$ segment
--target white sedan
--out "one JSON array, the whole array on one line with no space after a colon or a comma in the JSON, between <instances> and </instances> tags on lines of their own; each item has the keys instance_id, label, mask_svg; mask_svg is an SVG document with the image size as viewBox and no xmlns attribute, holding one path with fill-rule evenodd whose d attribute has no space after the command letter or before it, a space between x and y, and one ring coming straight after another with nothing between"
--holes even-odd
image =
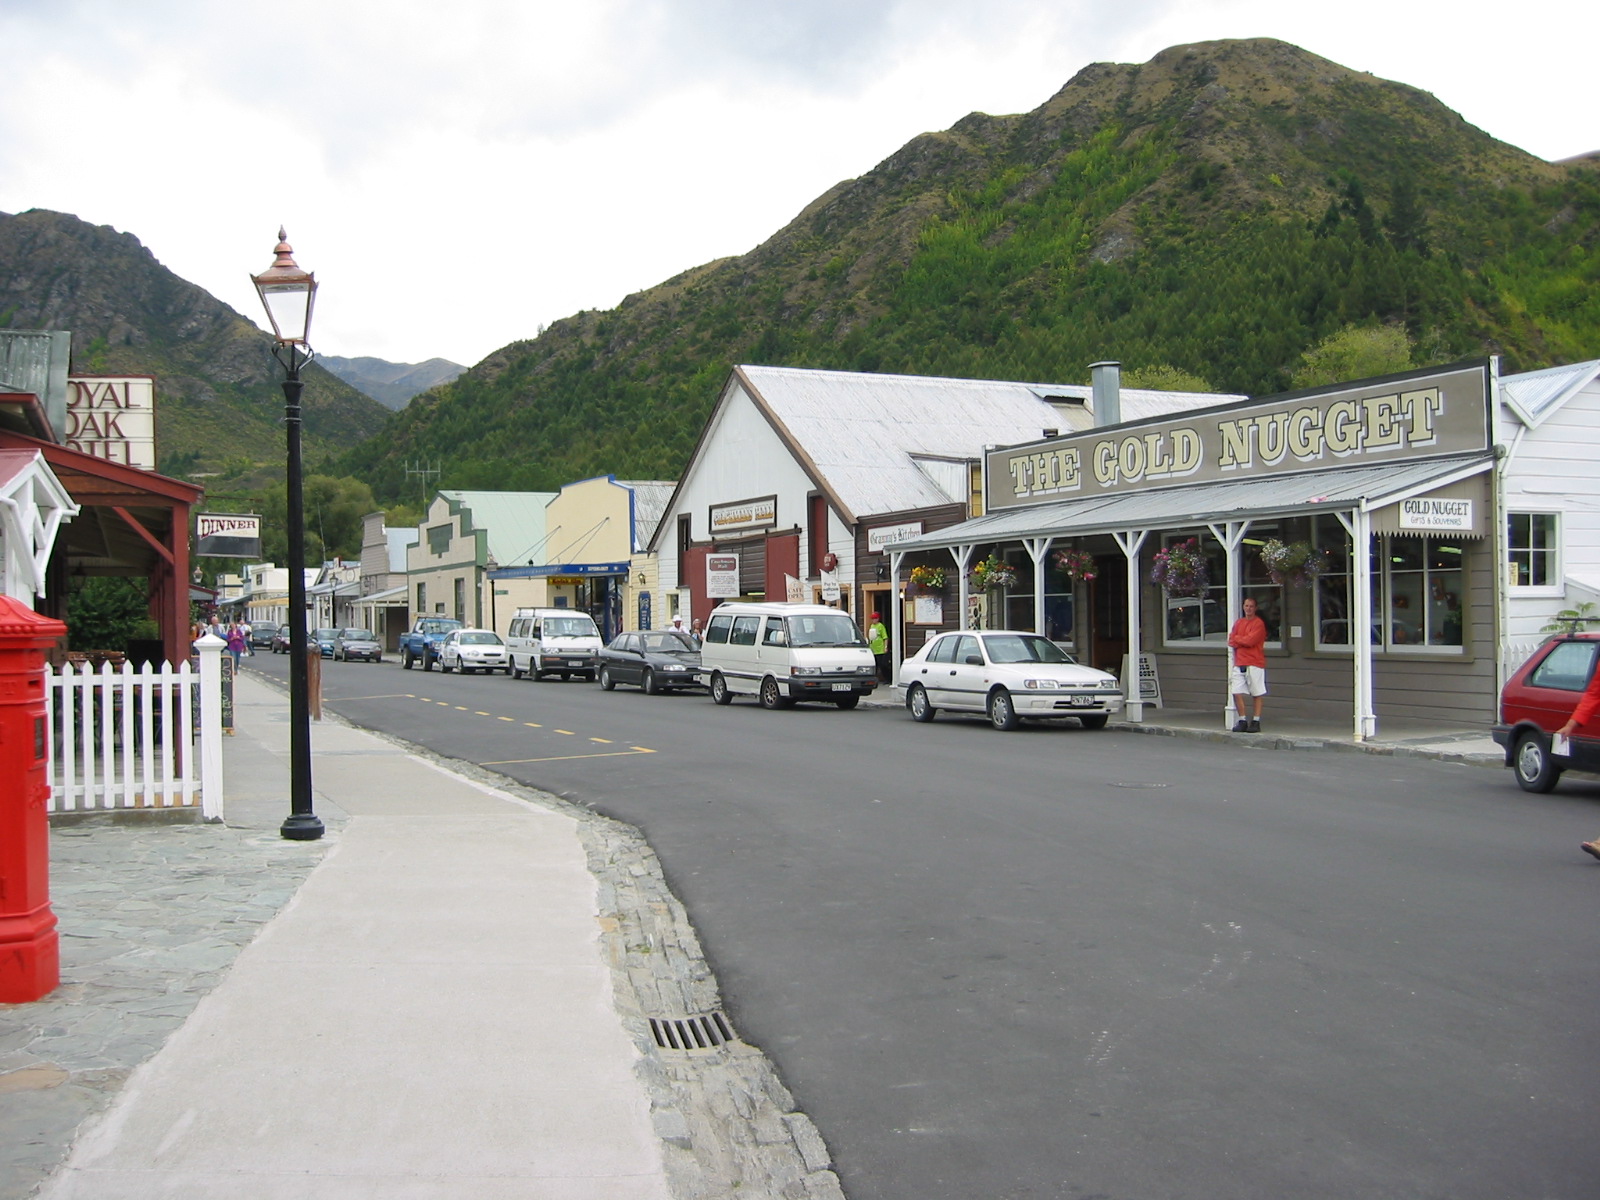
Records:
<instances>
[{"instance_id":1,"label":"white sedan","mask_svg":"<svg viewBox=\"0 0 1600 1200\"><path fill-rule=\"evenodd\" d=\"M1076 718L1086 729L1101 729L1124 704L1118 679L1104 671L1082 666L1052 642L1036 633L1008 631L962 631L939 634L901 664L900 681L908 710L917 722L931 722L939 710L985 714L997 730L1013 730L1024 720Z\"/></svg>"},{"instance_id":2,"label":"white sedan","mask_svg":"<svg viewBox=\"0 0 1600 1200\"><path fill-rule=\"evenodd\" d=\"M508 674L512 673L506 647L499 635L491 631L478 629L459 629L451 632L439 648L438 659L441 671L447 673L458 668L463 674L475 671L491 672L502 669Z\"/></svg>"}]
</instances>

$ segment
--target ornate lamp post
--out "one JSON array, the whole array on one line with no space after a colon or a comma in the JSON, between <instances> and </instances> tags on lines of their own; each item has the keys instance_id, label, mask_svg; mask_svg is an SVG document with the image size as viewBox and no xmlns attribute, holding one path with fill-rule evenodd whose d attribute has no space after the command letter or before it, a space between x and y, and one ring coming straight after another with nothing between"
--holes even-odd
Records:
<instances>
[{"instance_id":1,"label":"ornate lamp post","mask_svg":"<svg viewBox=\"0 0 1600 1200\"><path fill-rule=\"evenodd\" d=\"M494 571L500 566L491 551L486 557L485 574L488 582L490 619L489 628L497 631Z\"/></svg>"},{"instance_id":2,"label":"ornate lamp post","mask_svg":"<svg viewBox=\"0 0 1600 1200\"><path fill-rule=\"evenodd\" d=\"M314 356L307 340L317 286L313 275L298 268L281 227L273 264L263 274L251 276L272 325L275 342L274 355L287 372L284 382L287 453L287 498L290 653L290 719L291 812L280 828L281 837L293 840L316 840L324 834L324 825L313 811L307 653L303 492L301 438L301 366Z\"/></svg>"}]
</instances>

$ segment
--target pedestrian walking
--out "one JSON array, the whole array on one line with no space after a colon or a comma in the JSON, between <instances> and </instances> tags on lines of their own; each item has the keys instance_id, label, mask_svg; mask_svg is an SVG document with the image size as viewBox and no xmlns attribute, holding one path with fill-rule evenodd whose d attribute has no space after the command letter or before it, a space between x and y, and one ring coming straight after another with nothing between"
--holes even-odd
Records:
<instances>
[{"instance_id":1,"label":"pedestrian walking","mask_svg":"<svg viewBox=\"0 0 1600 1200\"><path fill-rule=\"evenodd\" d=\"M1247 597L1242 601L1243 615L1234 625L1227 642L1232 654L1232 667L1230 675L1230 687L1238 717L1233 729L1235 733L1258 733L1266 689L1264 646L1268 636L1265 623L1257 614L1257 605L1255 599ZM1253 711L1247 714L1247 697L1253 698Z\"/></svg>"},{"instance_id":2,"label":"pedestrian walking","mask_svg":"<svg viewBox=\"0 0 1600 1200\"><path fill-rule=\"evenodd\" d=\"M888 632L882 621L879 612L872 612L867 636L870 650L874 657L879 680L888 683L891 677L888 648Z\"/></svg>"},{"instance_id":3,"label":"pedestrian walking","mask_svg":"<svg viewBox=\"0 0 1600 1200\"><path fill-rule=\"evenodd\" d=\"M247 619L241 619L239 626L245 641L245 653L250 656L254 656L255 652L251 638L252 632L252 628Z\"/></svg>"},{"instance_id":4,"label":"pedestrian walking","mask_svg":"<svg viewBox=\"0 0 1600 1200\"><path fill-rule=\"evenodd\" d=\"M1555 737L1570 738L1577 731L1587 725L1600 705L1600 668L1592 674L1589 684L1567 722L1557 730ZM1580 843L1581 849L1596 859L1600 859L1600 836L1591 841Z\"/></svg>"},{"instance_id":5,"label":"pedestrian walking","mask_svg":"<svg viewBox=\"0 0 1600 1200\"><path fill-rule=\"evenodd\" d=\"M242 655L247 648L247 640L237 623L231 623L225 636L226 649L233 663L233 671L236 678L240 667Z\"/></svg>"}]
</instances>

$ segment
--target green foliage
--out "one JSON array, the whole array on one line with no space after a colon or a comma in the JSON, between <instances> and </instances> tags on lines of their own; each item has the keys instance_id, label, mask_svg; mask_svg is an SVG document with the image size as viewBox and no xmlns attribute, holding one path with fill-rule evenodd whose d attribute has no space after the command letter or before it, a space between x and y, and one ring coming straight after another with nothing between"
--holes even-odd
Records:
<instances>
[{"instance_id":1,"label":"green foliage","mask_svg":"<svg viewBox=\"0 0 1600 1200\"><path fill-rule=\"evenodd\" d=\"M1294 371L1291 382L1295 389L1311 388L1356 379L1400 373L1412 367L1412 341L1403 328L1393 325L1362 327L1350 325L1325 338L1303 354L1301 365Z\"/></svg>"},{"instance_id":2,"label":"green foliage","mask_svg":"<svg viewBox=\"0 0 1600 1200\"><path fill-rule=\"evenodd\" d=\"M368 485L358 479L315 474L303 479L302 493L305 524L305 563L312 567L334 556L353 561L360 556L363 517L379 508ZM262 509L262 539L264 560L282 564L287 561L287 484L280 483L267 490Z\"/></svg>"},{"instance_id":3,"label":"green foliage","mask_svg":"<svg viewBox=\"0 0 1600 1200\"><path fill-rule=\"evenodd\" d=\"M75 579L69 589L67 600L68 647L75 651L102 650L123 650L130 638L150 636L149 604L145 580L118 576Z\"/></svg>"},{"instance_id":4,"label":"green foliage","mask_svg":"<svg viewBox=\"0 0 1600 1200\"><path fill-rule=\"evenodd\" d=\"M1588 624L1600 619L1596 612L1596 604L1591 601L1581 601L1571 608L1559 610L1551 621L1541 627L1541 632L1564 633L1582 629Z\"/></svg>"},{"instance_id":5,"label":"green foliage","mask_svg":"<svg viewBox=\"0 0 1600 1200\"><path fill-rule=\"evenodd\" d=\"M1129 388L1165 391L1206 393L1217 391L1208 381L1199 375L1181 370L1168 364L1158 364L1147 367L1126 369L1121 374L1122 385Z\"/></svg>"}]
</instances>

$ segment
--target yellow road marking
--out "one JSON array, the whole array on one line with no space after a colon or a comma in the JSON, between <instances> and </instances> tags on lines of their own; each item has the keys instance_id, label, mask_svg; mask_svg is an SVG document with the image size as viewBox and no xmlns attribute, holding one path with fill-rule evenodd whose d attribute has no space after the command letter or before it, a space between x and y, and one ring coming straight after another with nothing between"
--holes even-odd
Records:
<instances>
[{"instance_id":1,"label":"yellow road marking","mask_svg":"<svg viewBox=\"0 0 1600 1200\"><path fill-rule=\"evenodd\" d=\"M574 735L574 731L570 731L561 729L554 729L553 732L564 735L570 736Z\"/></svg>"},{"instance_id":2,"label":"yellow road marking","mask_svg":"<svg viewBox=\"0 0 1600 1200\"><path fill-rule=\"evenodd\" d=\"M516 719L509 717L502 716L497 718L498 720L508 722L512 722Z\"/></svg>"},{"instance_id":3,"label":"yellow road marking","mask_svg":"<svg viewBox=\"0 0 1600 1200\"><path fill-rule=\"evenodd\" d=\"M356 696L324 697L325 703L360 701L395 698L414 698L413 694L396 693L365 696Z\"/></svg>"},{"instance_id":4,"label":"yellow road marking","mask_svg":"<svg viewBox=\"0 0 1600 1200\"><path fill-rule=\"evenodd\" d=\"M541 728L543 727L540 723L527 722L523 722L527 727L536 728Z\"/></svg>"},{"instance_id":5,"label":"yellow road marking","mask_svg":"<svg viewBox=\"0 0 1600 1200\"><path fill-rule=\"evenodd\" d=\"M541 757L516 760L505 760L479 763L483 766L528 764L542 762L607 757L630 756L637 754L652 754L656 752L646 748L634 747L627 751Z\"/></svg>"},{"instance_id":6,"label":"yellow road marking","mask_svg":"<svg viewBox=\"0 0 1600 1200\"><path fill-rule=\"evenodd\" d=\"M475 715L482 715L487 716L492 715L485 711L475 711Z\"/></svg>"},{"instance_id":7,"label":"yellow road marking","mask_svg":"<svg viewBox=\"0 0 1600 1200\"><path fill-rule=\"evenodd\" d=\"M602 744L611 744L611 740L597 737L590 737L590 741Z\"/></svg>"}]
</instances>

